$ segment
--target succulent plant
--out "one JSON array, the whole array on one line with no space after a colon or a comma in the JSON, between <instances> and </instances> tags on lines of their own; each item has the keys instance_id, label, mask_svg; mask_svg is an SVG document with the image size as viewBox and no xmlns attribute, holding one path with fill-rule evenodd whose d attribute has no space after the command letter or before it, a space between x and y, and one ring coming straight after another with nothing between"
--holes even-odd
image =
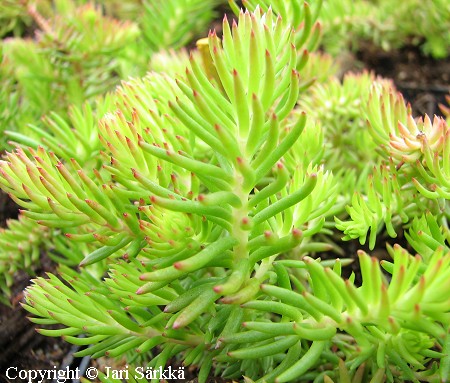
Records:
<instances>
[{"instance_id":1,"label":"succulent plant","mask_svg":"<svg viewBox=\"0 0 450 383\"><path fill-rule=\"evenodd\" d=\"M152 50L156 52L163 48L172 48L176 49L184 46L196 36L199 32L203 32L215 15L214 8L219 4L218 0L203 1L201 0L169 0L162 3L154 0L145 0L143 3L145 9L141 21L141 25L143 36L145 41Z\"/></svg>"},{"instance_id":2,"label":"succulent plant","mask_svg":"<svg viewBox=\"0 0 450 383\"><path fill-rule=\"evenodd\" d=\"M14 132L30 139L39 138L34 129L28 129L28 124L32 124L48 135L47 124L37 122L41 117L55 112L68 123L70 118L67 114L68 107L81 107L86 101L94 106L96 98L112 90L123 79L133 76L143 76L149 68L149 63L152 55L170 48L180 48L197 36L215 14L213 10L218 1L168 1L163 7L155 0L118 2L59 0L51 4L48 0L32 1L2 1L0 5L4 11L0 20L0 35L2 31L3 15L8 23L5 33L20 24L20 19L36 23L38 30L34 39L18 34L13 38L3 40L0 49L0 78L3 84L1 93L0 148L7 148L7 139L3 134L4 130Z\"/></svg>"},{"instance_id":3,"label":"succulent plant","mask_svg":"<svg viewBox=\"0 0 450 383\"><path fill-rule=\"evenodd\" d=\"M63 13L46 18L30 5L30 11L41 29L34 40L16 37L2 41L2 57L0 77L6 86L0 95L3 105L7 106L2 113L6 118L0 124L1 134L6 130L20 133L29 139L40 138L36 131L28 128L28 124L43 127L47 123L39 123L39 119L48 113L56 113L64 119L68 119L67 110L70 104L80 108L84 102L92 102L96 97L113 88L120 80L118 74L121 70L121 61L127 61L124 57L126 46L134 41L139 35L138 27L130 22L122 22L103 16L100 10L91 4L76 8L72 13ZM2 136L1 148L6 148Z\"/></svg>"},{"instance_id":4,"label":"succulent plant","mask_svg":"<svg viewBox=\"0 0 450 383\"><path fill-rule=\"evenodd\" d=\"M382 0L374 2L362 0L358 1L346 1L325 1L320 19L324 26L323 43L326 50L334 54L338 54L348 48L355 50L359 48L361 41L368 40L385 50L402 47L407 44L418 45L425 55L430 55L436 58L447 58L450 52L448 48L450 39L449 27L450 23L450 9L447 1L440 0L427 3L416 0L403 1L400 5L387 0Z\"/></svg>"},{"instance_id":5,"label":"succulent plant","mask_svg":"<svg viewBox=\"0 0 450 383\"><path fill-rule=\"evenodd\" d=\"M350 72L345 75L342 81L335 77L329 76L328 81L319 83L313 86L307 95L299 100L299 108L305 112L322 126L325 142L327 146L325 150L326 155L325 162L331 170L336 171L343 168L348 169L358 169L358 173L364 174L364 168L376 165L379 157L376 152L376 144L372 138L366 122L366 110L371 87L375 85L393 87L388 81L380 78L375 79L374 75L367 72L356 74Z\"/></svg>"},{"instance_id":6,"label":"succulent plant","mask_svg":"<svg viewBox=\"0 0 450 383\"><path fill-rule=\"evenodd\" d=\"M40 12L48 13L51 8L51 1L47 0L34 0L32 3L27 0L0 0L0 38L4 38L8 36L14 36L18 37L26 34L32 23L33 19L29 11L30 4L35 9L39 9Z\"/></svg>"},{"instance_id":7,"label":"succulent plant","mask_svg":"<svg viewBox=\"0 0 450 383\"><path fill-rule=\"evenodd\" d=\"M239 12L238 20L230 23L224 18L222 39L212 32L200 44L200 52L187 58L181 53L166 73L151 72L141 79L129 79L101 101L97 109L98 125L89 106L72 108L70 124L55 113L45 119L47 131L41 142L17 134L13 137L22 143L0 161L0 185L22 208L22 226L14 231L23 234L24 246L40 248L40 241L24 234L43 225L51 237L43 244L62 265L57 272L35 279L27 290L24 306L44 336L61 336L68 342L85 347L76 356L126 358L127 363L162 369L173 359L198 367L198 381L205 382L212 375L257 382L330 381L352 382L446 381L450 373L450 263L447 198L448 192L448 124L442 119L413 120L410 109L389 83L365 74L311 85L314 69L308 68L309 48L317 47L318 33L315 10L306 5L300 13L277 2L273 9L248 5L253 11ZM392 261L378 259L359 249L360 275L345 276L344 267L355 260L330 256L333 251L346 256L342 239L357 239L373 248L381 233L394 237L403 232L409 244L386 246ZM289 17L277 17L283 10L297 16L293 29ZM0 241L11 241L15 234L7 230L0 234ZM341 145L357 148L352 158ZM343 142L334 142L335 136L347 134ZM9 258L21 264L16 251ZM179 69L182 62L188 62L185 72ZM409 245L420 254L412 256ZM333 151L333 144L339 147L338 156ZM80 269L68 267L79 262ZM9 276L2 285L6 290Z\"/></svg>"}]
</instances>

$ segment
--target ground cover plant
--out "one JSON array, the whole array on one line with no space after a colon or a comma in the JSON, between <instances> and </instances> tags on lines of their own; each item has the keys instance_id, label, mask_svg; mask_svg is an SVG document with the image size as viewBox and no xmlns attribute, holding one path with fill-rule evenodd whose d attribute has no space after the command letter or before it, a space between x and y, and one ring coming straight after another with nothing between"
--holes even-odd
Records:
<instances>
[{"instance_id":1,"label":"ground cover plant","mask_svg":"<svg viewBox=\"0 0 450 383\"><path fill-rule=\"evenodd\" d=\"M175 361L196 368L199 383L211 377L262 382L312 381L317 382L446 382L450 374L450 257L447 201L450 195L450 132L445 118L426 116L414 119L412 110L391 82L366 72L346 75L341 82L334 74L338 71L329 55L316 52L321 40L322 3L247 1L243 10L234 2L229 2L237 18L224 17L220 36L213 30L190 55L183 51L154 54L153 70L143 77L127 78L112 93L99 92L94 104L85 94L66 111L52 111L40 125L31 125L32 137L21 131L8 132L11 147L0 162L0 186L21 208L21 216L0 233L0 285L6 296L18 269L33 269L44 250L59 266L57 271L33 280L26 290L23 306L40 333L84 347L76 356L124 358L129 365L157 369ZM128 68L137 51L124 53L122 62L113 61L117 68ZM357 239L361 245L356 257L348 253L347 241ZM154 51L154 35L135 28L149 47ZM388 258L381 261L370 252L385 247ZM183 46L185 33L175 37L170 46ZM104 74L113 81L119 81L114 72ZM100 377L103 382L115 382L114 378ZM201 7L195 0L184 6ZM348 271L357 262L356 272Z\"/></svg>"}]
</instances>

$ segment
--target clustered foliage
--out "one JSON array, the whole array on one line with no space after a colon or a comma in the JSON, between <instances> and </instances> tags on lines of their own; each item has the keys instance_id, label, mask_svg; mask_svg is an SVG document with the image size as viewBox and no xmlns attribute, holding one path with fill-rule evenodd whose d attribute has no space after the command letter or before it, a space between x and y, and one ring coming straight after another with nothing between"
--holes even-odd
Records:
<instances>
[{"instance_id":1,"label":"clustered foliage","mask_svg":"<svg viewBox=\"0 0 450 383\"><path fill-rule=\"evenodd\" d=\"M416 0L403 1L399 4L388 0L350 0L332 1L323 1L323 6L318 6L322 1L311 2L315 9L320 12L319 20L323 31L322 44L328 53L336 55L347 49L356 50L362 41L370 41L383 49L388 50L401 47L407 43L419 46L423 52L436 58L444 58L449 55L450 37L450 6L447 0L426 1ZM258 5L267 10L269 6L295 27L300 26L299 12L300 8L300 2L294 0L282 1L260 0L243 0L243 4L248 8L253 10ZM235 0L229 0L237 8Z\"/></svg>"},{"instance_id":2,"label":"clustered foliage","mask_svg":"<svg viewBox=\"0 0 450 383\"><path fill-rule=\"evenodd\" d=\"M367 73L349 74L341 81L332 76L336 70L327 55L310 53L319 45L321 1L313 3L248 1L244 12L231 2L238 19L223 19L221 38L213 31L188 58L185 51L154 55L151 70L144 78L130 78L94 104L83 100L112 86L120 66L121 46L118 41L141 32L134 24L117 24L89 5L79 8L71 30L56 21L27 47L41 44L35 59L49 65L40 55L61 50L51 63L64 87L81 96L64 115L49 112L41 124L28 127L36 135L9 133L18 144L0 160L0 186L22 209L20 219L0 233L0 287L7 292L17 268L29 268L44 250L60 265L59 272L36 278L26 291L24 307L45 336L61 336L68 342L85 347L77 356L125 358L129 364L160 368L174 359L198 367L198 380L205 383L210 375L261 382L356 382L448 381L450 374L450 236L448 225L450 186L450 133L447 122L439 117L416 119L392 83ZM341 240L357 239L372 250L386 237L404 236L409 243L386 245L391 260L380 261L359 249L357 256L361 273L348 275L345 267L354 261ZM159 40L176 47L184 44L185 33L157 35L143 33L152 51ZM184 6L201 7L199 1L165 2L169 15L180 15ZM60 37L84 32L89 27L102 29L103 41L91 31L84 39ZM74 58L71 52L77 52L85 46L83 58ZM171 26L175 16L158 20ZM89 65L89 56L103 66ZM107 28L123 31L111 35ZM29 92L38 90L28 82ZM102 375L103 382L116 382Z\"/></svg>"},{"instance_id":3,"label":"clustered foliage","mask_svg":"<svg viewBox=\"0 0 450 383\"><path fill-rule=\"evenodd\" d=\"M13 131L12 138L17 131L30 138L28 123L41 128L44 124L38 120L49 112L57 113L66 120L68 106L80 107L86 102L94 105L98 97L118 85L121 79L131 76L143 76L148 69L152 55L164 49L180 47L202 31L213 17L216 1L165 1L163 6L155 0L133 1L100 1L98 5L85 1L55 0L53 4L50 0L24 0L18 1L0 0L0 37L14 29L14 36L4 40L0 46L0 79L2 86L0 93L0 134L0 148L6 148L6 137L3 132ZM34 22L37 27L36 36L28 37L25 26ZM31 137L39 138L39 134L32 133Z\"/></svg>"},{"instance_id":4,"label":"clustered foliage","mask_svg":"<svg viewBox=\"0 0 450 383\"><path fill-rule=\"evenodd\" d=\"M336 54L341 50L349 46L354 49L358 48L359 41L367 40L386 50L402 47L406 42L420 47L423 52L436 58L443 58L449 56L450 36L450 5L444 0L425 2L418 0L414 0L397 3L387 0L368 1L364 0L353 1L349 0L342 1L325 1L320 21L324 24L324 37L323 42L329 52Z\"/></svg>"}]
</instances>

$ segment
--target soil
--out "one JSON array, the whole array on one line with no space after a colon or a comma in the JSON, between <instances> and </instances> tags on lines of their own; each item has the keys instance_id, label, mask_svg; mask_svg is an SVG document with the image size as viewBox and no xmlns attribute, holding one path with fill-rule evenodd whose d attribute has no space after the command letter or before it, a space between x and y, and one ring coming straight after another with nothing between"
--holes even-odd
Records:
<instances>
[{"instance_id":1,"label":"soil","mask_svg":"<svg viewBox=\"0 0 450 383\"><path fill-rule=\"evenodd\" d=\"M438 104L447 105L446 96L450 96L450 56L442 60L436 60L430 57L425 57L416 46L409 45L398 50L388 51L383 51L369 43L364 43L360 51L356 53L356 58L368 69L373 71L380 76L393 79L397 88L403 95L407 101L411 103L413 113L417 116L422 116L426 114L430 116L437 115L443 115Z\"/></svg>"},{"instance_id":2,"label":"soil","mask_svg":"<svg viewBox=\"0 0 450 383\"><path fill-rule=\"evenodd\" d=\"M20 304L23 300L23 290L30 284L30 276L24 272L20 272L15 278L15 282L11 290L10 307L0 303L0 382L9 382L5 375L6 369L10 367L15 367L19 370L53 369L60 366L67 355L71 346L57 338L51 338L45 337L37 333L34 327L27 318L27 312L22 308ZM0 198L2 210L0 220L4 227L5 219L14 218L17 216L17 206L9 201L5 199L5 195L0 193ZM42 255L39 268L35 270L37 275L43 275L47 272L55 270L55 266L44 253ZM9 208L5 210L5 205Z\"/></svg>"},{"instance_id":3,"label":"soil","mask_svg":"<svg viewBox=\"0 0 450 383\"><path fill-rule=\"evenodd\" d=\"M12 219L17 218L18 214L18 206L9 198L7 194L0 190L0 227L4 227L6 226L6 222L8 219Z\"/></svg>"},{"instance_id":4,"label":"soil","mask_svg":"<svg viewBox=\"0 0 450 383\"><path fill-rule=\"evenodd\" d=\"M446 104L445 96L450 94L450 58L442 60L436 60L423 56L416 47L409 46L397 51L385 52L375 48L369 44L365 44L361 50L355 54L356 64L352 63L353 68L365 67L384 77L392 78L398 88L411 104L416 115L422 115L426 113L430 115L441 114L438 104ZM29 283L29 276L21 274L17 278L12 290L11 307L0 304L0 382L8 382L4 374L6 368L13 366L23 369L51 369L67 364L81 363L70 359L71 346L63 342L59 339L44 337L36 333L33 326L26 318L26 314L20 306L22 291ZM17 217L18 208L4 193L0 193L0 227L5 227L6 219ZM42 265L36 272L39 276L54 269L54 265L45 257ZM348 250L353 254L356 250L356 245L350 243ZM386 255L381 253L381 258Z\"/></svg>"}]
</instances>

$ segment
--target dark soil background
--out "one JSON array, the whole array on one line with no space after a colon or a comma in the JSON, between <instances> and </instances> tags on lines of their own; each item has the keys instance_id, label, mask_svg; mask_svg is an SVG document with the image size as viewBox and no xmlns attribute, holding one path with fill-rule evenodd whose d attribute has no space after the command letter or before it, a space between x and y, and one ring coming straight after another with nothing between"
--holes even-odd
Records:
<instances>
[{"instance_id":1,"label":"dark soil background","mask_svg":"<svg viewBox=\"0 0 450 383\"><path fill-rule=\"evenodd\" d=\"M438 60L423 56L416 47L408 46L398 50L385 52L367 43L362 45L362 49L350 58L349 67L355 69L367 68L384 77L393 79L398 89L403 93L406 100L410 102L416 115L427 115L441 114L438 104L446 104L445 96L450 94L450 59ZM71 346L56 338L44 337L35 332L34 327L26 318L26 314L20 305L23 295L22 291L29 283L29 276L21 273L17 278L12 290L11 307L0 304L0 382L9 382L4 374L7 367L15 366L19 369L51 369L69 364L74 369L80 361L70 359ZM4 227L7 219L17 217L18 208L5 194L0 192L0 227ZM55 266L44 255L42 264L36 271L36 275L43 275L48 271L53 271ZM356 252L356 245L349 243L348 251L352 253ZM196 373L192 372L191 380L195 378Z\"/></svg>"},{"instance_id":2,"label":"dark soil background","mask_svg":"<svg viewBox=\"0 0 450 383\"><path fill-rule=\"evenodd\" d=\"M375 47L369 43L364 43L361 50L356 55L356 59L368 69L373 71L380 76L393 79L398 89L403 95L407 101L411 103L415 116L422 116L426 114L430 116L442 114L438 106L440 104L445 105L446 101L445 97L450 95L450 59L436 60L430 57L424 57L416 46L406 46L399 50L395 50L387 52Z\"/></svg>"}]
</instances>

